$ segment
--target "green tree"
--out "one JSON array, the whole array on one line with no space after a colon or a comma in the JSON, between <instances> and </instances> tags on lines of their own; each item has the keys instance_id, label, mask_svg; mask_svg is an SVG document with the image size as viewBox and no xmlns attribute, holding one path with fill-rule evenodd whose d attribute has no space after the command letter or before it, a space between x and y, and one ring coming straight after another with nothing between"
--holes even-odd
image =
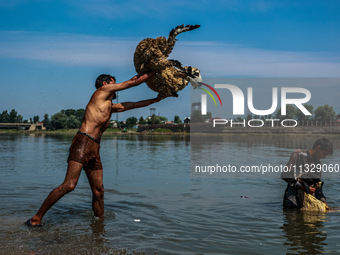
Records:
<instances>
[{"instance_id":1,"label":"green tree","mask_svg":"<svg viewBox=\"0 0 340 255\"><path fill-rule=\"evenodd\" d=\"M23 116L19 115L18 114L15 120L15 123L22 123L23 121Z\"/></svg>"},{"instance_id":2,"label":"green tree","mask_svg":"<svg viewBox=\"0 0 340 255\"><path fill-rule=\"evenodd\" d=\"M144 116L141 116L138 122L139 125L143 125L147 123L146 122L143 117Z\"/></svg>"},{"instance_id":3,"label":"green tree","mask_svg":"<svg viewBox=\"0 0 340 255\"><path fill-rule=\"evenodd\" d=\"M11 123L15 123L17 118L17 113L13 108L9 114L9 122Z\"/></svg>"},{"instance_id":4,"label":"green tree","mask_svg":"<svg viewBox=\"0 0 340 255\"><path fill-rule=\"evenodd\" d=\"M71 115L75 115L76 110L72 109L68 109L64 110L61 110L61 114L62 113L66 115L68 116L66 117L70 117Z\"/></svg>"},{"instance_id":5,"label":"green tree","mask_svg":"<svg viewBox=\"0 0 340 255\"><path fill-rule=\"evenodd\" d=\"M137 118L135 117L131 117L127 118L125 123L127 128L133 128L137 123Z\"/></svg>"},{"instance_id":6,"label":"green tree","mask_svg":"<svg viewBox=\"0 0 340 255\"><path fill-rule=\"evenodd\" d=\"M36 123L40 122L39 121L39 116L34 116L33 118L33 122Z\"/></svg>"},{"instance_id":7,"label":"green tree","mask_svg":"<svg viewBox=\"0 0 340 255\"><path fill-rule=\"evenodd\" d=\"M336 119L336 114L334 110L333 111L333 106L330 106L327 104L328 105L320 106L316 109L314 113L315 115L315 120L318 121L335 121Z\"/></svg>"},{"instance_id":8,"label":"green tree","mask_svg":"<svg viewBox=\"0 0 340 255\"><path fill-rule=\"evenodd\" d=\"M174 118L174 123L181 124L179 123L183 123L182 122L179 116L175 115Z\"/></svg>"},{"instance_id":9,"label":"green tree","mask_svg":"<svg viewBox=\"0 0 340 255\"><path fill-rule=\"evenodd\" d=\"M157 117L154 113L152 116L147 119L147 124L161 124L161 122L159 118L157 118Z\"/></svg>"},{"instance_id":10,"label":"green tree","mask_svg":"<svg viewBox=\"0 0 340 255\"><path fill-rule=\"evenodd\" d=\"M22 123L23 119L23 117L22 116L17 114L16 110L12 109L10 113L7 116L7 111L5 111L6 113L4 114L4 118L7 122L8 123Z\"/></svg>"},{"instance_id":11,"label":"green tree","mask_svg":"<svg viewBox=\"0 0 340 255\"><path fill-rule=\"evenodd\" d=\"M7 110L5 110L1 113L0 118L0 123L9 123L10 118Z\"/></svg>"},{"instance_id":12,"label":"green tree","mask_svg":"<svg viewBox=\"0 0 340 255\"><path fill-rule=\"evenodd\" d=\"M165 117L163 116L157 116L158 119L159 117L160 122L163 123L169 120Z\"/></svg>"},{"instance_id":13,"label":"green tree","mask_svg":"<svg viewBox=\"0 0 340 255\"><path fill-rule=\"evenodd\" d=\"M53 129L62 129L67 128L67 125L68 119L67 115L61 112L60 112L51 116L51 124Z\"/></svg>"},{"instance_id":14,"label":"green tree","mask_svg":"<svg viewBox=\"0 0 340 255\"><path fill-rule=\"evenodd\" d=\"M147 124L161 124L166 121L167 121L167 118L162 116L156 116L154 113L152 116L147 119Z\"/></svg>"},{"instance_id":15,"label":"green tree","mask_svg":"<svg viewBox=\"0 0 340 255\"><path fill-rule=\"evenodd\" d=\"M85 109L79 109L75 111L75 114L74 114L78 121L79 120L81 122L83 118L85 111Z\"/></svg>"},{"instance_id":16,"label":"green tree","mask_svg":"<svg viewBox=\"0 0 340 255\"><path fill-rule=\"evenodd\" d=\"M297 120L299 121L303 121L310 120L312 117L313 113L313 111L314 107L312 105L308 104L303 104L303 105L312 115L310 116L306 116L302 111L298 109L296 113Z\"/></svg>"},{"instance_id":17,"label":"green tree","mask_svg":"<svg viewBox=\"0 0 340 255\"><path fill-rule=\"evenodd\" d=\"M67 120L67 128L79 128L81 124L81 122L77 119L75 115L72 115L68 117Z\"/></svg>"},{"instance_id":18,"label":"green tree","mask_svg":"<svg viewBox=\"0 0 340 255\"><path fill-rule=\"evenodd\" d=\"M47 113L46 115L45 113L44 118L42 122L44 123L45 128L49 130L53 128L52 127L51 122Z\"/></svg>"},{"instance_id":19,"label":"green tree","mask_svg":"<svg viewBox=\"0 0 340 255\"><path fill-rule=\"evenodd\" d=\"M277 120L278 119L282 120L285 119L296 119L297 117L297 115L298 109L294 107L291 105L287 105L286 108L286 115L282 115L281 110L281 108L278 109L275 116Z\"/></svg>"}]
</instances>

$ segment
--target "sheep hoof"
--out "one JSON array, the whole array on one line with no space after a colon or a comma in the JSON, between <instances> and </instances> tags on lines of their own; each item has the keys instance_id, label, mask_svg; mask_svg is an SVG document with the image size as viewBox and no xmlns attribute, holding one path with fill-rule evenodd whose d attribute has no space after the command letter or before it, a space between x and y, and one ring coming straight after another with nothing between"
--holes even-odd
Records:
<instances>
[{"instance_id":1,"label":"sheep hoof","mask_svg":"<svg viewBox=\"0 0 340 255\"><path fill-rule=\"evenodd\" d=\"M173 66L180 68L182 67L182 65L178 60L170 59L169 61L171 62Z\"/></svg>"},{"instance_id":2,"label":"sheep hoof","mask_svg":"<svg viewBox=\"0 0 340 255\"><path fill-rule=\"evenodd\" d=\"M171 92L172 96L177 98L178 96L179 95L175 92L173 91Z\"/></svg>"}]
</instances>

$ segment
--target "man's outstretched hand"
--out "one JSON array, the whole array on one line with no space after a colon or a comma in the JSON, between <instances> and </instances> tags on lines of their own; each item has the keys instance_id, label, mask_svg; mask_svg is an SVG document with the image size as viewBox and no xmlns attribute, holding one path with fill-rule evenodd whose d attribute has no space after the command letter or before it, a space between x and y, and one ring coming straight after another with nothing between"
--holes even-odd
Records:
<instances>
[{"instance_id":1,"label":"man's outstretched hand","mask_svg":"<svg viewBox=\"0 0 340 255\"><path fill-rule=\"evenodd\" d=\"M141 84L147 80L149 78L155 74L154 72L150 72L142 75L137 75L133 77L128 81L133 82L134 86L140 85Z\"/></svg>"}]
</instances>

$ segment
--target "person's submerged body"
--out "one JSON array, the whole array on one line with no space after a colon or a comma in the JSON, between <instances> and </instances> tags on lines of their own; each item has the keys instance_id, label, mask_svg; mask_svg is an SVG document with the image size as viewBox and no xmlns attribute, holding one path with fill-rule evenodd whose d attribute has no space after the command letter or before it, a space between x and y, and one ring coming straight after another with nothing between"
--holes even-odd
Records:
<instances>
[{"instance_id":1,"label":"person's submerged body","mask_svg":"<svg viewBox=\"0 0 340 255\"><path fill-rule=\"evenodd\" d=\"M327 205L325 196L323 193L323 184L321 181L321 172L311 171L314 168L321 164L320 159L325 157L333 152L332 144L327 139L323 138L316 141L312 149L306 150L298 150L293 152L287 165L288 171L281 174L282 179L287 182L287 187L284 194L283 205L284 209L300 209L303 205L303 194L312 194L319 200L323 202Z\"/></svg>"},{"instance_id":2,"label":"person's submerged body","mask_svg":"<svg viewBox=\"0 0 340 255\"><path fill-rule=\"evenodd\" d=\"M147 106L153 103L158 102L165 98L158 95L156 98L134 102L128 102L116 104L111 103L115 96L115 92L133 87L142 83L154 74L146 74L142 76L136 76L127 81L117 84L114 77L107 75L100 75L96 81L96 90L93 94L86 108L80 129L74 138L70 147L68 161L68 166L66 176L62 184L50 192L38 211L33 217L25 223L30 226L40 226L42 218L49 209L62 197L67 193L74 190L77 184L82 168L84 168L92 190L92 207L94 212L94 216L99 217L103 217L104 213L104 203L103 198L104 194L103 179L103 169L99 153L101 136L108 126L113 112L121 112L132 109Z\"/></svg>"}]
</instances>

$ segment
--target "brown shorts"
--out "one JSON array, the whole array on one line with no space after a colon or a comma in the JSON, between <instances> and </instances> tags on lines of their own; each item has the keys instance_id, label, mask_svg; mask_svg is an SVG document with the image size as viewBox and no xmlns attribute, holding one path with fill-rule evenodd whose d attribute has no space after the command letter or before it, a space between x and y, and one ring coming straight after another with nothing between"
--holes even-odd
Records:
<instances>
[{"instance_id":1,"label":"brown shorts","mask_svg":"<svg viewBox=\"0 0 340 255\"><path fill-rule=\"evenodd\" d=\"M69 156L67 161L75 161L80 163L83 164L83 169L86 170L96 170L103 169L101 161L99 152L100 148L100 145L96 142L91 139L87 136L82 134L76 134L76 135L73 140L69 150Z\"/></svg>"}]
</instances>

